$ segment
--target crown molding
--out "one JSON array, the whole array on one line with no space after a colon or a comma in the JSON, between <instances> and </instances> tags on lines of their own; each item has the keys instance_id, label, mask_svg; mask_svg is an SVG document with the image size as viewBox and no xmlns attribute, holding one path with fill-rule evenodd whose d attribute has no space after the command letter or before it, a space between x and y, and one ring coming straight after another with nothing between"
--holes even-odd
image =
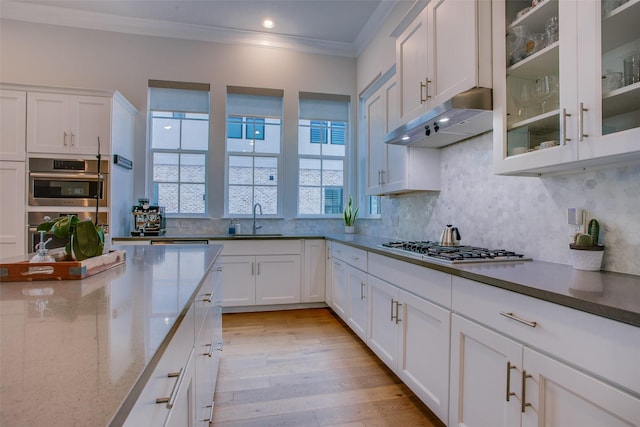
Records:
<instances>
[{"instance_id":1,"label":"crown molding","mask_svg":"<svg viewBox=\"0 0 640 427\"><path fill-rule=\"evenodd\" d=\"M350 57L356 57L371 39L394 7L396 1L383 1L358 37L355 43L343 43L292 36L276 35L267 33L217 27L129 17L63 8L40 4L4 0L0 2L0 18L35 23L140 35L219 43L241 45L289 50L308 53Z\"/></svg>"}]
</instances>

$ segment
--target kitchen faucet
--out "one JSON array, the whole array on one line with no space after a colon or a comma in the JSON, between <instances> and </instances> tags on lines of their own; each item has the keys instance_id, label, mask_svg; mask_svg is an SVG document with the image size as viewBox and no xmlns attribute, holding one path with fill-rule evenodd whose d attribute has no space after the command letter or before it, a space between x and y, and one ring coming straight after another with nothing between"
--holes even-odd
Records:
<instances>
[{"instance_id":1,"label":"kitchen faucet","mask_svg":"<svg viewBox=\"0 0 640 427\"><path fill-rule=\"evenodd\" d=\"M256 208L259 208L260 212L260 216L261 215L263 214L261 205L259 203L255 203L253 207L253 234L256 234L257 230L263 227L261 226L256 226Z\"/></svg>"}]
</instances>

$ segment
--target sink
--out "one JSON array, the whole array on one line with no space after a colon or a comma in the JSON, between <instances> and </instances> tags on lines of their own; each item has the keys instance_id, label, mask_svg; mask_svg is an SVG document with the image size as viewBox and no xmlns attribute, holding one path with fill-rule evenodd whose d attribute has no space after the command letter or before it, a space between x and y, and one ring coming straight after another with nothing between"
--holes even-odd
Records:
<instances>
[{"instance_id":1,"label":"sink","mask_svg":"<svg viewBox=\"0 0 640 427\"><path fill-rule=\"evenodd\" d=\"M282 237L283 235L284 234L276 233L271 233L273 234L265 233L259 233L255 234L236 234L232 235L233 238L242 239L265 239L277 237Z\"/></svg>"}]
</instances>

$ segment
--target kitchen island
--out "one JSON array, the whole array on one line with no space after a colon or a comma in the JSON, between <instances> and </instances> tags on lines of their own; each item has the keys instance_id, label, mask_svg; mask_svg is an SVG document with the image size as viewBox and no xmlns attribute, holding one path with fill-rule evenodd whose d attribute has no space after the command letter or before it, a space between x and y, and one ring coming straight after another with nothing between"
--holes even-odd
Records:
<instances>
[{"instance_id":1,"label":"kitchen island","mask_svg":"<svg viewBox=\"0 0 640 427\"><path fill-rule=\"evenodd\" d=\"M182 323L222 250L220 245L175 245L171 246L118 246L113 248L126 250L126 263L82 280L18 282L4 282L0 284L0 385L0 426L30 425L67 426L108 425L113 419L122 420L126 418L172 338Z\"/></svg>"}]
</instances>

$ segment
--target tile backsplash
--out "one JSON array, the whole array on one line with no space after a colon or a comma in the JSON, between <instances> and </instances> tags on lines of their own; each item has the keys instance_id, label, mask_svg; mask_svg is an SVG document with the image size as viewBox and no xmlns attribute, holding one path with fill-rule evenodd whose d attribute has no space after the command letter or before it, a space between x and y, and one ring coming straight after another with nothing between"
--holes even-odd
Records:
<instances>
[{"instance_id":1,"label":"tile backsplash","mask_svg":"<svg viewBox=\"0 0 640 427\"><path fill-rule=\"evenodd\" d=\"M492 132L443 148L441 161L442 189L437 193L416 193L382 198L382 219L358 220L356 227L357 233L399 239L437 240L446 224L452 224L460 230L463 244L513 250L538 260L570 264L569 236L575 232L567 223L567 210L571 207L585 209L589 219L595 217L601 222L601 243L606 245L603 270L640 275L640 164L573 174L538 178L499 176L492 174ZM340 219L260 219L261 233L274 233L312 235L343 232L343 225ZM221 219L201 220L177 220L168 220L169 234L174 235L205 235L226 234L229 221ZM241 220L243 233L250 233L252 223L250 219Z\"/></svg>"},{"instance_id":2,"label":"tile backsplash","mask_svg":"<svg viewBox=\"0 0 640 427\"><path fill-rule=\"evenodd\" d=\"M606 245L603 270L640 275L640 164L560 176L542 177L514 177L492 175L492 132L477 137L445 148L442 153L442 189L438 194L418 193L394 197L385 197L382 201L383 218L380 222L362 221L360 232L373 235L381 235L401 239L437 240L446 224L452 224L460 230L463 244L515 250L538 260L570 264L569 235L575 232L567 223L567 210L571 207L585 209L588 219L596 217L601 225L600 243Z\"/></svg>"}]
</instances>

